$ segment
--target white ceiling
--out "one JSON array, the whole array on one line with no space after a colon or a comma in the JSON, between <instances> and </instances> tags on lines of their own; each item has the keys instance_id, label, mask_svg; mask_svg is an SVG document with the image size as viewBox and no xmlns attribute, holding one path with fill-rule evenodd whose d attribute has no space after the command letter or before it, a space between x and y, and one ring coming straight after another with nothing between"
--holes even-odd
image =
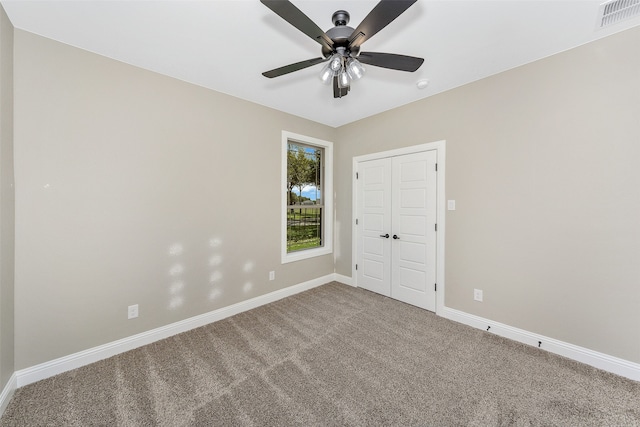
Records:
<instances>
[{"instance_id":1,"label":"white ceiling","mask_svg":"<svg viewBox=\"0 0 640 427\"><path fill-rule=\"evenodd\" d=\"M262 77L261 72L292 63L321 56L319 45L276 15L257 0L161 1L154 0L136 1L3 0L2 4L15 27L127 63L335 127L355 121L557 53L640 24L640 16L625 20L604 29L596 29L599 0L420 0L388 26L363 44L362 51L397 53L425 58L425 63L414 74L368 66L365 78L353 83L349 96L334 100L331 87L323 86L318 77L320 65L273 79ZM351 14L350 26L355 28L376 4L378 0L291 0L294 4L325 30L332 27L331 16L336 10L345 9ZM415 85L419 79L429 79L428 87L420 91Z\"/></svg>"}]
</instances>

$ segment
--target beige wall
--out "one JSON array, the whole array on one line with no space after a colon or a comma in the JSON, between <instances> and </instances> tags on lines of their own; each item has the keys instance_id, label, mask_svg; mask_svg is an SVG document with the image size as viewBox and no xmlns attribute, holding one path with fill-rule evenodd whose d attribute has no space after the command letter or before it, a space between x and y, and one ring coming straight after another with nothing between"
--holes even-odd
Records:
<instances>
[{"instance_id":1,"label":"beige wall","mask_svg":"<svg viewBox=\"0 0 640 427\"><path fill-rule=\"evenodd\" d=\"M15 36L15 108L16 238L16 370L129 336L334 272L333 256L280 265L280 176L281 130L285 130L330 141L336 137L334 129L108 59L16 29ZM127 320L127 305L139 304L140 318ZM276 281L268 281L268 271L276 270Z\"/></svg>"},{"instance_id":2,"label":"beige wall","mask_svg":"<svg viewBox=\"0 0 640 427\"><path fill-rule=\"evenodd\" d=\"M640 363L640 342L636 326L640 323L640 202L638 161L640 153L640 58L633 54L640 39L638 28L338 129L334 129L142 70L18 30L15 34L15 170L16 176L15 369L20 369L122 338L333 272L332 256L283 265L279 261L280 187L280 131L286 130L335 142L336 272L351 276L351 164L352 156L447 139L447 198L457 200L457 211L447 213L446 246L446 306ZM126 321L126 306L140 303L140 318ZM472 301L472 288L484 289L484 303ZM276 270L276 282L266 281L269 270Z\"/></svg>"},{"instance_id":3,"label":"beige wall","mask_svg":"<svg viewBox=\"0 0 640 427\"><path fill-rule=\"evenodd\" d=\"M446 306L628 360L640 363L640 163L640 27L545 59L340 128L336 149L337 219L343 224L351 224L351 163L353 156L445 139L447 143L446 176L446 198L456 200L457 210L446 212ZM351 276L351 227L341 226L336 273ZM484 303L473 302L473 288L484 289Z\"/></svg>"},{"instance_id":4,"label":"beige wall","mask_svg":"<svg viewBox=\"0 0 640 427\"><path fill-rule=\"evenodd\" d=\"M4 388L14 371L14 190L13 165L13 27L3 9L0 5L0 391Z\"/></svg>"}]
</instances>

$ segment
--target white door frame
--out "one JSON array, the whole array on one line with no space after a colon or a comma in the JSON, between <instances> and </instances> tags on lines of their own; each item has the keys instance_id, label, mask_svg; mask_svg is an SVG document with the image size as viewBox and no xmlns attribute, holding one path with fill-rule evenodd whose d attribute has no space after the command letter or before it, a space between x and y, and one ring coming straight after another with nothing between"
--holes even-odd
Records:
<instances>
[{"instance_id":1,"label":"white door frame","mask_svg":"<svg viewBox=\"0 0 640 427\"><path fill-rule=\"evenodd\" d=\"M436 201L437 205L436 214L437 231L436 238L436 278L437 282L436 303L436 314L441 315L445 306L445 276L444 272L445 260L445 216L446 212L445 183L445 162L446 140L439 141L359 156L353 157L352 192L352 284L357 287L357 281L356 266L358 250L358 228L356 224L358 200L357 187L357 180L358 166L360 162L433 150L437 151L437 188Z\"/></svg>"}]
</instances>

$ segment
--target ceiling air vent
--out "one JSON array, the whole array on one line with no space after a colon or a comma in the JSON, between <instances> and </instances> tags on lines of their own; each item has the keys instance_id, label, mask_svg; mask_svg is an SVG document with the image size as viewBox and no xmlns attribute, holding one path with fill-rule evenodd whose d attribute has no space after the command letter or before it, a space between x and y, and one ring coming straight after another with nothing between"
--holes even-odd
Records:
<instances>
[{"instance_id":1,"label":"ceiling air vent","mask_svg":"<svg viewBox=\"0 0 640 427\"><path fill-rule=\"evenodd\" d=\"M601 4L600 6L598 20L598 28L602 28L613 24L623 20L638 16L640 16L640 0L612 0Z\"/></svg>"}]
</instances>

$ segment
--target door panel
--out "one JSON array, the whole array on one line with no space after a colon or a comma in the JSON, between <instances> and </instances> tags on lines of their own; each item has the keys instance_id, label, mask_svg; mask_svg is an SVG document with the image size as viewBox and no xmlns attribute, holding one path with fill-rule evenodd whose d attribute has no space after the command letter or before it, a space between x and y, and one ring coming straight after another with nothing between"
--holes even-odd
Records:
<instances>
[{"instance_id":1,"label":"door panel","mask_svg":"<svg viewBox=\"0 0 640 427\"><path fill-rule=\"evenodd\" d=\"M426 292L426 281L425 283L426 276L425 272L421 270L415 270L401 267L399 270L399 286L411 289L415 291L423 293Z\"/></svg>"},{"instance_id":2,"label":"door panel","mask_svg":"<svg viewBox=\"0 0 640 427\"><path fill-rule=\"evenodd\" d=\"M375 232L381 233L385 226L385 215L381 213L370 213L362 216L362 229L366 231Z\"/></svg>"},{"instance_id":3,"label":"door panel","mask_svg":"<svg viewBox=\"0 0 640 427\"><path fill-rule=\"evenodd\" d=\"M380 190L381 191L375 190L367 190L364 194L364 208L385 208L384 192ZM377 186L379 184L368 184L372 186L375 185Z\"/></svg>"},{"instance_id":4,"label":"door panel","mask_svg":"<svg viewBox=\"0 0 640 427\"><path fill-rule=\"evenodd\" d=\"M437 151L424 152L362 162L358 162L357 199L357 216L360 222L357 228L357 284L361 287L435 312L436 242L435 222L436 218L436 167Z\"/></svg>"},{"instance_id":5,"label":"door panel","mask_svg":"<svg viewBox=\"0 0 640 427\"><path fill-rule=\"evenodd\" d=\"M424 216L416 215L405 215L402 222L397 226L397 228L400 234L410 235L424 236L426 232L426 224L424 221Z\"/></svg>"},{"instance_id":6,"label":"door panel","mask_svg":"<svg viewBox=\"0 0 640 427\"><path fill-rule=\"evenodd\" d=\"M379 237L371 238L373 237L365 237L363 240L363 252L365 255L382 256L384 255L384 245L382 241Z\"/></svg>"},{"instance_id":7,"label":"door panel","mask_svg":"<svg viewBox=\"0 0 640 427\"><path fill-rule=\"evenodd\" d=\"M392 257L391 296L396 299L430 310L435 312L435 272L436 234L435 230L436 210L436 151L428 151L420 153L394 157L392 161L392 217L394 232L398 238L393 240Z\"/></svg>"},{"instance_id":8,"label":"door panel","mask_svg":"<svg viewBox=\"0 0 640 427\"><path fill-rule=\"evenodd\" d=\"M380 281L384 280L385 274L385 266L383 262L376 261L368 259L365 259L363 263L363 277L364 277L373 281Z\"/></svg>"},{"instance_id":9,"label":"door panel","mask_svg":"<svg viewBox=\"0 0 640 427\"><path fill-rule=\"evenodd\" d=\"M415 243L404 241L402 241L397 243L400 249L399 259L403 262L410 263L419 264L419 266L424 266L426 263L426 245L419 243Z\"/></svg>"},{"instance_id":10,"label":"door panel","mask_svg":"<svg viewBox=\"0 0 640 427\"><path fill-rule=\"evenodd\" d=\"M404 189L400 191L400 200L399 202L400 208L425 208L427 203L426 202L426 191L423 189ZM405 184L409 184L409 182L404 182ZM416 181L411 182L415 183Z\"/></svg>"},{"instance_id":11,"label":"door panel","mask_svg":"<svg viewBox=\"0 0 640 427\"><path fill-rule=\"evenodd\" d=\"M358 215L361 219L358 238L357 280L358 286L390 297L391 289L390 283L391 273L390 257L391 245L390 238L379 237L391 233L391 159L381 159L358 163L358 170L359 177L357 181Z\"/></svg>"},{"instance_id":12,"label":"door panel","mask_svg":"<svg viewBox=\"0 0 640 427\"><path fill-rule=\"evenodd\" d=\"M412 182L423 182L425 176L427 171L427 165L424 161L416 159L417 160L405 160L410 156L414 156L412 153L411 155L401 156L401 157L405 158L402 169L400 172L400 180L405 183Z\"/></svg>"}]
</instances>

